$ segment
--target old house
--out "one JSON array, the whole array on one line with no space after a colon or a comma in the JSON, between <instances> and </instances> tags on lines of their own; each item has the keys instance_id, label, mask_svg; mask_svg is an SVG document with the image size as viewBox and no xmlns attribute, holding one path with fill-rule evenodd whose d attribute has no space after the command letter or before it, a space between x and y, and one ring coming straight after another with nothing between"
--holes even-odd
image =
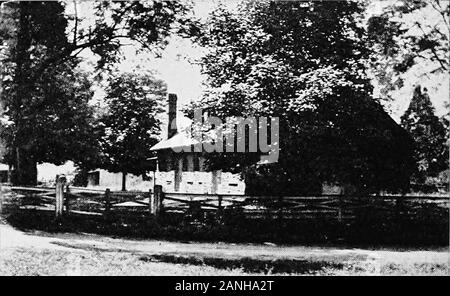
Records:
<instances>
[{"instance_id":1,"label":"old house","mask_svg":"<svg viewBox=\"0 0 450 296\"><path fill-rule=\"evenodd\" d=\"M150 149L157 152L157 170L155 174L155 184L161 185L165 192L200 193L201 194L230 194L243 195L245 192L245 183L239 175L219 170L209 170L205 163L205 159L200 152L175 152L174 148L191 147L202 144L191 136L189 132L185 130L178 130L176 122L177 120L177 96L170 93L168 101L168 123L173 123L167 125L167 139L160 142Z\"/></svg>"}]
</instances>

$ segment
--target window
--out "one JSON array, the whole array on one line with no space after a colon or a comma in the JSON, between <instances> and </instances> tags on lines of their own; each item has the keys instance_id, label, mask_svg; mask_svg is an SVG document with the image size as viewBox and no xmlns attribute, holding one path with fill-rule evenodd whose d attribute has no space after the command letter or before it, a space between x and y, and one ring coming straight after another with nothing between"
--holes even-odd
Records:
<instances>
[{"instance_id":1,"label":"window","mask_svg":"<svg viewBox=\"0 0 450 296\"><path fill-rule=\"evenodd\" d=\"M178 170L178 166L179 158L175 156L171 156L170 161L171 165L170 170L178 171L176 170Z\"/></svg>"},{"instance_id":2,"label":"window","mask_svg":"<svg viewBox=\"0 0 450 296\"><path fill-rule=\"evenodd\" d=\"M142 176L142 180L145 181L151 181L152 179L152 178L149 173L143 173Z\"/></svg>"},{"instance_id":3,"label":"window","mask_svg":"<svg viewBox=\"0 0 450 296\"><path fill-rule=\"evenodd\" d=\"M193 171L200 171L200 167L199 156L198 154L194 154L193 157Z\"/></svg>"},{"instance_id":4,"label":"window","mask_svg":"<svg viewBox=\"0 0 450 296\"><path fill-rule=\"evenodd\" d=\"M92 186L99 185L100 177L100 172L98 171L94 172L92 172L88 174L88 184Z\"/></svg>"},{"instance_id":5,"label":"window","mask_svg":"<svg viewBox=\"0 0 450 296\"><path fill-rule=\"evenodd\" d=\"M184 156L181 158L182 164L182 171L188 171L188 156L186 156L188 155Z\"/></svg>"}]
</instances>

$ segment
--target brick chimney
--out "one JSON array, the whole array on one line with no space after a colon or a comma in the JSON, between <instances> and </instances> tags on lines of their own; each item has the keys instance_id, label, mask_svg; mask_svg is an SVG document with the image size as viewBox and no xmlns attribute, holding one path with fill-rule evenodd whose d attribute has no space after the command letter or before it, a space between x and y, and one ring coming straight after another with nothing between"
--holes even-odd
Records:
<instances>
[{"instance_id":1,"label":"brick chimney","mask_svg":"<svg viewBox=\"0 0 450 296\"><path fill-rule=\"evenodd\" d=\"M175 135L177 132L177 122L176 124L177 116L177 95L175 94L169 94L168 97L168 139Z\"/></svg>"}]
</instances>

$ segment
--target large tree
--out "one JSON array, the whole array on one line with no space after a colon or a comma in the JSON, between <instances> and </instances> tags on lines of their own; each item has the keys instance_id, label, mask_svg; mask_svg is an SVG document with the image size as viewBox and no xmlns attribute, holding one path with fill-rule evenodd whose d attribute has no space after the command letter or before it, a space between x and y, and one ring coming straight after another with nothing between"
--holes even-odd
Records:
<instances>
[{"instance_id":1,"label":"large tree","mask_svg":"<svg viewBox=\"0 0 450 296\"><path fill-rule=\"evenodd\" d=\"M121 50L124 44L138 45L141 50L147 50L157 54L168 44L168 39L173 33L185 37L195 36L198 32L197 24L191 13L191 6L188 1L177 1L155 0L152 1L97 1L90 3L83 3L83 5L90 5L90 15L81 17L78 7L81 3L77 1L48 4L44 2L30 2L24 1L16 8L21 11L26 7L30 7L29 11L42 17L44 22L48 22L47 31L42 31L41 37L46 38L46 34L51 35L54 30L62 30L61 26L68 31L65 37L65 45L53 54L43 57L36 62L36 71L30 74L31 78L35 78L47 69L64 62L77 60L81 53L87 50L98 56L97 68L103 69L122 59ZM60 7L58 19L52 19L56 15L47 14L45 8L52 5ZM1 1L7 7L14 9L17 5L8 1ZM40 29L45 28L38 26L35 28Z\"/></svg>"},{"instance_id":2,"label":"large tree","mask_svg":"<svg viewBox=\"0 0 450 296\"><path fill-rule=\"evenodd\" d=\"M374 75L379 86L380 96L388 103L393 103L400 95L406 96L411 90L412 85L422 84L427 85L430 91L438 93L440 89L448 89L448 74L450 66L448 53L450 29L450 2L446 0L391 0L383 2L379 1L375 4L382 6L381 12L371 16L368 22L368 44L373 51L370 63L371 71Z\"/></svg>"},{"instance_id":3,"label":"large tree","mask_svg":"<svg viewBox=\"0 0 450 296\"><path fill-rule=\"evenodd\" d=\"M93 143L90 138L81 136L86 130L86 126L81 119L82 114L88 116L91 111L77 103L85 104L86 99L90 92L87 88L88 79L76 70L81 52L89 50L98 57L97 69L107 68L121 58L121 48L125 41L140 45L140 48L157 52L165 46L170 35L176 33L187 36L195 33L196 28L188 16L189 6L177 1L164 1L130 2L120 1L114 2L104 1L92 3L93 15L87 22L78 16L77 1L66 5L62 2L2 2L2 7L0 29L2 78L1 93L6 116L4 121L9 126L3 130L9 147L8 160L14 164L16 174L15 183L32 184L36 182L36 162L49 161L57 163L65 159L74 158L73 152L83 149L62 147L60 141L66 141L66 145L75 139L79 142L85 139L87 143ZM73 129L82 129L82 133L75 137ZM70 17L66 10L69 6L75 12ZM74 122L68 115L80 120L74 128ZM75 110L71 113L63 107ZM52 120L52 124L43 124ZM83 143L77 143L85 148ZM45 152L45 156L39 155Z\"/></svg>"},{"instance_id":4,"label":"large tree","mask_svg":"<svg viewBox=\"0 0 450 296\"><path fill-rule=\"evenodd\" d=\"M435 111L429 96L426 91L426 89L422 90L420 86L417 86L414 91L413 97L407 110L401 119L402 126L408 131L415 141L415 150L416 170L414 176L414 181L421 184L425 183L427 177L436 177L439 173L448 168L448 151L446 134L446 130L442 121L435 115Z\"/></svg>"},{"instance_id":5,"label":"large tree","mask_svg":"<svg viewBox=\"0 0 450 296\"><path fill-rule=\"evenodd\" d=\"M410 138L383 110L379 103L371 97L372 88L366 75L364 62L368 56L365 40L365 32L358 19L364 8L358 1L316 1L308 2L248 1L235 12L220 8L213 13L205 26L206 34L198 41L209 50L202 60L203 73L207 75L207 90L202 100L191 107L208 109L209 114L224 118L230 116L259 116L280 117L280 157L277 164L261 166L246 171L250 176L249 193L257 192L291 194L320 192L322 182L331 182L354 185L359 191L372 192L379 190L398 190L407 188L410 171ZM238 153L230 157L216 154L209 158L211 166L238 171L254 163L254 155Z\"/></svg>"},{"instance_id":6,"label":"large tree","mask_svg":"<svg viewBox=\"0 0 450 296\"><path fill-rule=\"evenodd\" d=\"M128 172L139 176L149 170L148 159L153 155L150 148L157 143L160 129L160 122L156 115L162 111L160 104L166 96L166 86L164 82L155 78L151 75L147 74L125 73L110 78L105 100L107 107L104 113L100 118L98 128L101 129L100 146L101 157L100 166L112 172L121 172L123 175L122 190L126 191L126 176Z\"/></svg>"},{"instance_id":7,"label":"large tree","mask_svg":"<svg viewBox=\"0 0 450 296\"><path fill-rule=\"evenodd\" d=\"M41 60L57 54L67 46L66 30L67 22L63 14L64 8L59 2L19 2L3 8L2 13L1 35L4 46L3 50L2 89L3 121L1 133L7 148L5 160L14 166L13 182L17 184L35 184L37 179L36 164L42 162L62 163L68 160L79 162L85 157L89 158L93 150L92 124L93 110L87 103L92 98L91 83L86 74L75 69L76 61L66 61L45 70L39 75L33 76Z\"/></svg>"}]
</instances>

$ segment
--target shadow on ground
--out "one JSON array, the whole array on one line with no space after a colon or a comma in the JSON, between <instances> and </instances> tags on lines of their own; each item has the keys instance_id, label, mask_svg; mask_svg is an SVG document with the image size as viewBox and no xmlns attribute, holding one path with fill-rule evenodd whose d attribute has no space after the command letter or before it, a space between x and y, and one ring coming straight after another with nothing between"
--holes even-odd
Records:
<instances>
[{"instance_id":1,"label":"shadow on ground","mask_svg":"<svg viewBox=\"0 0 450 296\"><path fill-rule=\"evenodd\" d=\"M246 273L282 274L286 273L289 274L314 274L325 269L343 269L344 265L343 263L337 263L320 260L320 261L281 259L273 260L269 261L250 258L230 259L206 257L207 258L200 258L192 256L186 257L174 255L162 254L164 255L148 255L142 256L138 259L145 262L162 262L176 264L184 264L200 266L210 266L219 269L239 269Z\"/></svg>"}]
</instances>

